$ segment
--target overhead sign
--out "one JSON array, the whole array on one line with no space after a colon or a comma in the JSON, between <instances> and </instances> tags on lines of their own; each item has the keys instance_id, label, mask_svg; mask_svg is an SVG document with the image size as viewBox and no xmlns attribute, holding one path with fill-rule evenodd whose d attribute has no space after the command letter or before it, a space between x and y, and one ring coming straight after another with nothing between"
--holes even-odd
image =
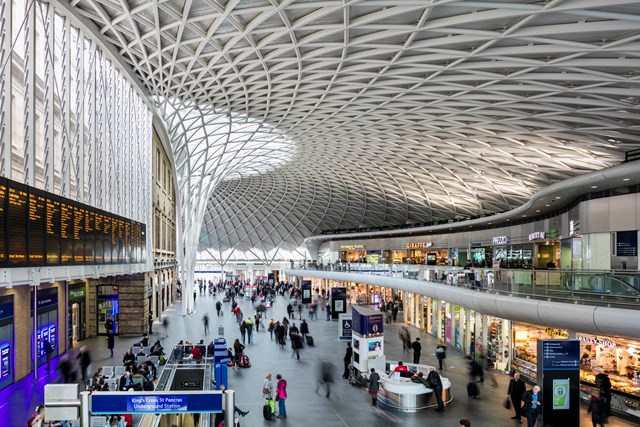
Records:
<instances>
[{"instance_id":1,"label":"overhead sign","mask_svg":"<svg viewBox=\"0 0 640 427\"><path fill-rule=\"evenodd\" d=\"M312 284L310 280L304 280L303 279L301 288L302 292L302 299L301 303L304 304L310 304L312 301L312 297L311 292Z\"/></svg>"},{"instance_id":2,"label":"overhead sign","mask_svg":"<svg viewBox=\"0 0 640 427\"><path fill-rule=\"evenodd\" d=\"M405 244L406 248L407 249L418 249L429 248L433 246L433 242L413 242Z\"/></svg>"},{"instance_id":3,"label":"overhead sign","mask_svg":"<svg viewBox=\"0 0 640 427\"><path fill-rule=\"evenodd\" d=\"M126 414L138 414L153 413L172 414L198 412L205 412L212 413L222 412L222 391L201 391L199 392L151 392L147 393L135 392L94 392L91 396L91 411L93 415Z\"/></svg>"},{"instance_id":4,"label":"overhead sign","mask_svg":"<svg viewBox=\"0 0 640 427\"><path fill-rule=\"evenodd\" d=\"M492 241L494 245L503 245L509 243L509 237L507 236L495 236L497 237L493 237Z\"/></svg>"},{"instance_id":5,"label":"overhead sign","mask_svg":"<svg viewBox=\"0 0 640 427\"><path fill-rule=\"evenodd\" d=\"M635 231L620 231L616 233L616 256L638 256L638 232L634 230Z\"/></svg>"},{"instance_id":6,"label":"overhead sign","mask_svg":"<svg viewBox=\"0 0 640 427\"><path fill-rule=\"evenodd\" d=\"M357 250L362 250L365 248L364 245L344 245L340 246L340 249L344 251Z\"/></svg>"},{"instance_id":7,"label":"overhead sign","mask_svg":"<svg viewBox=\"0 0 640 427\"><path fill-rule=\"evenodd\" d=\"M352 338L353 324L352 315L350 314L341 313L339 316L339 326L340 324L339 333L339 340L344 341L350 341Z\"/></svg>"},{"instance_id":8,"label":"overhead sign","mask_svg":"<svg viewBox=\"0 0 640 427\"><path fill-rule=\"evenodd\" d=\"M543 367L546 370L580 370L580 340L545 340L542 344L543 355L542 353Z\"/></svg>"},{"instance_id":9,"label":"overhead sign","mask_svg":"<svg viewBox=\"0 0 640 427\"><path fill-rule=\"evenodd\" d=\"M537 232L530 233L528 237L529 241L537 240L546 239L546 232L542 231L535 231Z\"/></svg>"}]
</instances>

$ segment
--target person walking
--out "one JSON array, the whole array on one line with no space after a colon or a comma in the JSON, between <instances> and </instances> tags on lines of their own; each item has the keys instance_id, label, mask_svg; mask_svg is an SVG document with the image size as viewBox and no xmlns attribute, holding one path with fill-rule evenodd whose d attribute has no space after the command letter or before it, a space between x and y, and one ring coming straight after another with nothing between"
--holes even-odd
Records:
<instances>
[{"instance_id":1,"label":"person walking","mask_svg":"<svg viewBox=\"0 0 640 427\"><path fill-rule=\"evenodd\" d=\"M368 391L372 398L372 406L377 406L377 396L379 389L379 385L380 377L378 373L377 373L373 367L370 371Z\"/></svg>"},{"instance_id":2,"label":"person walking","mask_svg":"<svg viewBox=\"0 0 640 427\"><path fill-rule=\"evenodd\" d=\"M419 361L421 353L421 349L420 338L418 337L412 344L411 346L413 350L413 363L415 364L419 364Z\"/></svg>"},{"instance_id":3,"label":"person walking","mask_svg":"<svg viewBox=\"0 0 640 427\"><path fill-rule=\"evenodd\" d=\"M446 347L443 342L440 342L436 347L435 352L439 365L439 370L443 370L443 365L445 370L446 370L446 365L444 361L446 358Z\"/></svg>"},{"instance_id":4,"label":"person walking","mask_svg":"<svg viewBox=\"0 0 640 427\"><path fill-rule=\"evenodd\" d=\"M320 370L319 374L318 383L316 389L316 393L319 393L319 390L322 384L325 386L325 397L330 400L331 384L333 381L333 372L334 368L331 363L327 362L328 361L323 361L320 366Z\"/></svg>"},{"instance_id":5,"label":"person walking","mask_svg":"<svg viewBox=\"0 0 640 427\"><path fill-rule=\"evenodd\" d=\"M520 377L520 373L516 372L513 377L510 381L508 387L507 397L511 400L515 413L512 419L517 420L521 422L522 402L522 397L526 390L526 386L524 382Z\"/></svg>"},{"instance_id":6,"label":"person walking","mask_svg":"<svg viewBox=\"0 0 640 427\"><path fill-rule=\"evenodd\" d=\"M590 404L588 409L588 413L590 413L593 427L604 427L607 421L608 417L606 413L605 402L605 397L601 394L597 396L594 392L591 396Z\"/></svg>"},{"instance_id":7,"label":"person walking","mask_svg":"<svg viewBox=\"0 0 640 427\"><path fill-rule=\"evenodd\" d=\"M247 326L246 321L242 321L242 322L240 325L240 331L242 338L242 344L244 345L246 340Z\"/></svg>"},{"instance_id":8,"label":"person walking","mask_svg":"<svg viewBox=\"0 0 640 427\"><path fill-rule=\"evenodd\" d=\"M209 319L207 315L206 314L203 316L204 330L205 335L208 335L209 331Z\"/></svg>"},{"instance_id":9,"label":"person walking","mask_svg":"<svg viewBox=\"0 0 640 427\"><path fill-rule=\"evenodd\" d=\"M303 319L301 324L300 327L300 333L302 336L302 338L306 340L306 337L309 333L309 327L307 321L306 323L306 319Z\"/></svg>"},{"instance_id":10,"label":"person walking","mask_svg":"<svg viewBox=\"0 0 640 427\"><path fill-rule=\"evenodd\" d=\"M76 360L80 359L80 363L82 378L83 381L86 380L87 375L87 371L91 362L91 357L87 347L83 345L80 349L78 356L77 355Z\"/></svg>"},{"instance_id":11,"label":"person walking","mask_svg":"<svg viewBox=\"0 0 640 427\"><path fill-rule=\"evenodd\" d=\"M110 357L114 357L113 351L114 347L114 337L113 333L109 332L107 336L107 342L108 348L110 351Z\"/></svg>"},{"instance_id":12,"label":"person walking","mask_svg":"<svg viewBox=\"0 0 640 427\"><path fill-rule=\"evenodd\" d=\"M429 385L432 390L437 402L438 406L436 411L444 414L445 408L442 397L443 391L443 385L440 376L437 372L434 367L429 367L429 373L426 379Z\"/></svg>"},{"instance_id":13,"label":"person walking","mask_svg":"<svg viewBox=\"0 0 640 427\"><path fill-rule=\"evenodd\" d=\"M221 312L222 308L222 304L219 300L218 302L217 300L216 305L217 316L220 317Z\"/></svg>"},{"instance_id":14,"label":"person walking","mask_svg":"<svg viewBox=\"0 0 640 427\"><path fill-rule=\"evenodd\" d=\"M149 335L152 335L153 333L153 324L154 318L152 313L150 312L148 316L148 331Z\"/></svg>"},{"instance_id":15,"label":"person walking","mask_svg":"<svg viewBox=\"0 0 640 427\"><path fill-rule=\"evenodd\" d=\"M114 335L115 333L115 323L113 319L112 315L108 315L107 319L105 321L104 326L107 334L108 333L111 331Z\"/></svg>"},{"instance_id":16,"label":"person walking","mask_svg":"<svg viewBox=\"0 0 640 427\"><path fill-rule=\"evenodd\" d=\"M169 318L165 317L164 318L162 321L162 323L164 331L164 337L167 338L168 336L168 328L169 324L168 319Z\"/></svg>"},{"instance_id":17,"label":"person walking","mask_svg":"<svg viewBox=\"0 0 640 427\"><path fill-rule=\"evenodd\" d=\"M351 343L352 342L348 342L344 358L343 359L344 366L344 370L342 378L344 379L348 379L349 377L349 366L352 362L353 350Z\"/></svg>"},{"instance_id":18,"label":"person walking","mask_svg":"<svg viewBox=\"0 0 640 427\"><path fill-rule=\"evenodd\" d=\"M246 330L249 344L252 344L252 337L254 324L250 317L248 317L246 321Z\"/></svg>"},{"instance_id":19,"label":"person walking","mask_svg":"<svg viewBox=\"0 0 640 427\"><path fill-rule=\"evenodd\" d=\"M278 414L277 418L287 418L286 409L286 403L285 403L287 396L287 390L286 392L287 385L287 381L283 378L281 374L277 374L276 379L278 380L276 388L276 399L278 402Z\"/></svg>"},{"instance_id":20,"label":"person walking","mask_svg":"<svg viewBox=\"0 0 640 427\"><path fill-rule=\"evenodd\" d=\"M47 365L45 369L48 371L50 370L50 364L53 351L53 347L49 340L45 339L43 343L43 346L46 358L46 363Z\"/></svg>"},{"instance_id":21,"label":"person walking","mask_svg":"<svg viewBox=\"0 0 640 427\"><path fill-rule=\"evenodd\" d=\"M527 427L535 427L538 415L541 410L542 404L542 395L540 387L538 385L534 385L532 389L527 391L523 394L522 399L524 403L523 411L526 417L527 421Z\"/></svg>"}]
</instances>

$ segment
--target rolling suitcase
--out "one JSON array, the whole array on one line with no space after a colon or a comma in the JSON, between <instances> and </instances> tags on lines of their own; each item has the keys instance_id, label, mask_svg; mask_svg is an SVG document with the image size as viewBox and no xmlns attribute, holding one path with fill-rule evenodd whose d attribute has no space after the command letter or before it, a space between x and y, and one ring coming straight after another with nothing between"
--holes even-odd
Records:
<instances>
[{"instance_id":1,"label":"rolling suitcase","mask_svg":"<svg viewBox=\"0 0 640 427\"><path fill-rule=\"evenodd\" d=\"M477 385L475 382L471 382L467 384L467 393L469 397L478 397L479 395L479 390Z\"/></svg>"},{"instance_id":2,"label":"rolling suitcase","mask_svg":"<svg viewBox=\"0 0 640 427\"><path fill-rule=\"evenodd\" d=\"M269 399L266 399L265 404L263 407L263 417L267 420L272 420L275 414L275 404L273 399Z\"/></svg>"},{"instance_id":3,"label":"rolling suitcase","mask_svg":"<svg viewBox=\"0 0 640 427\"><path fill-rule=\"evenodd\" d=\"M312 336L308 335L306 335L306 344L309 346L314 346L314 340Z\"/></svg>"}]
</instances>

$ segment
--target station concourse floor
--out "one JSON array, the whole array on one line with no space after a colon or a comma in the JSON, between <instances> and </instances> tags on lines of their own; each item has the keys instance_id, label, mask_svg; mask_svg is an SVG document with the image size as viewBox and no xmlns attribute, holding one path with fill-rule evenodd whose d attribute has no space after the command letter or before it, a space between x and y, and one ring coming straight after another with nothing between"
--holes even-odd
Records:
<instances>
[{"instance_id":1,"label":"station concourse floor","mask_svg":"<svg viewBox=\"0 0 640 427\"><path fill-rule=\"evenodd\" d=\"M463 354L449 349L447 356L447 370L441 374L451 379L453 399L443 415L429 409L415 414L408 414L372 407L370 397L365 390L350 385L341 377L346 343L338 341L337 321L325 321L325 311L319 311L317 320L309 321L310 333L315 339L315 347L304 347L300 362L292 358L290 346L282 349L271 340L269 332L254 332L254 344L247 344L245 352L250 358L252 367L248 369L229 370L229 388L236 391L236 405L250 414L240 420L241 426L256 426L277 425L314 427L345 426L351 427L400 425L405 426L458 427L460 418L470 419L472 427L510 427L522 425L509 418L515 413L502 407L509 378L503 374L494 372L499 386L493 387L488 380L481 388L481 397L472 400L466 396L467 370ZM223 304L224 315L218 318L215 311L215 302L222 297L218 296L198 295L194 315L182 316L180 302L170 307L162 314L168 318L167 339L160 322L156 322L150 342L160 339L165 348L170 348L181 339L196 342L203 338L208 342L217 337L218 325L223 325L228 346L241 335L230 309L230 303ZM51 371L40 368L38 381L34 384L33 375L27 377L0 392L0 419L3 426L25 426L36 405L43 402L45 384L60 381L60 375L56 368L58 358L54 358ZM262 418L263 401L261 390L265 375L273 373L274 387L276 374L281 373L288 382L287 418L267 421ZM91 350L93 370L105 365L117 365L121 363L123 355L140 337L117 337L114 358L110 358L105 337L95 337L81 342ZM404 353L397 333L401 323L384 326L386 360L412 360L412 353ZM324 398L324 388L316 393L320 361L329 361L336 366L330 399ZM434 354L436 339L410 327L412 339L419 335L423 347L422 364L438 364ZM272 308L267 311L266 319L281 319L286 313L287 297L278 296ZM612 427L632 426L637 424L611 416L607 426ZM245 316L254 314L250 300L237 299ZM592 426L590 418L583 404L581 410L581 426ZM209 334L205 336L202 317L206 313L209 318ZM297 313L293 323L300 324ZM305 309L303 319L308 317Z\"/></svg>"}]
</instances>

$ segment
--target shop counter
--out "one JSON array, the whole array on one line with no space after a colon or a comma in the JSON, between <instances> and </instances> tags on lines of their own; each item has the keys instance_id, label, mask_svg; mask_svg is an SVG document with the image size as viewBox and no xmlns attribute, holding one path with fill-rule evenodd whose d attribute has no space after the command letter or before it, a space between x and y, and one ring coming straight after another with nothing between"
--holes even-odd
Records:
<instances>
[{"instance_id":1,"label":"shop counter","mask_svg":"<svg viewBox=\"0 0 640 427\"><path fill-rule=\"evenodd\" d=\"M413 412L437 406L437 401L433 395L433 390L425 387L422 383L412 383L410 378L400 377L392 372L389 374L383 373L379 373L381 379L380 384L381 386L378 395L378 400L380 404L399 411L408 412ZM451 384L449 379L441 376L441 380L443 385L443 400L445 404L451 401L452 397L450 391ZM425 379L428 374L430 366L424 365L405 364L409 370L416 373L423 372ZM395 368L395 364L392 361L389 365Z\"/></svg>"}]
</instances>

